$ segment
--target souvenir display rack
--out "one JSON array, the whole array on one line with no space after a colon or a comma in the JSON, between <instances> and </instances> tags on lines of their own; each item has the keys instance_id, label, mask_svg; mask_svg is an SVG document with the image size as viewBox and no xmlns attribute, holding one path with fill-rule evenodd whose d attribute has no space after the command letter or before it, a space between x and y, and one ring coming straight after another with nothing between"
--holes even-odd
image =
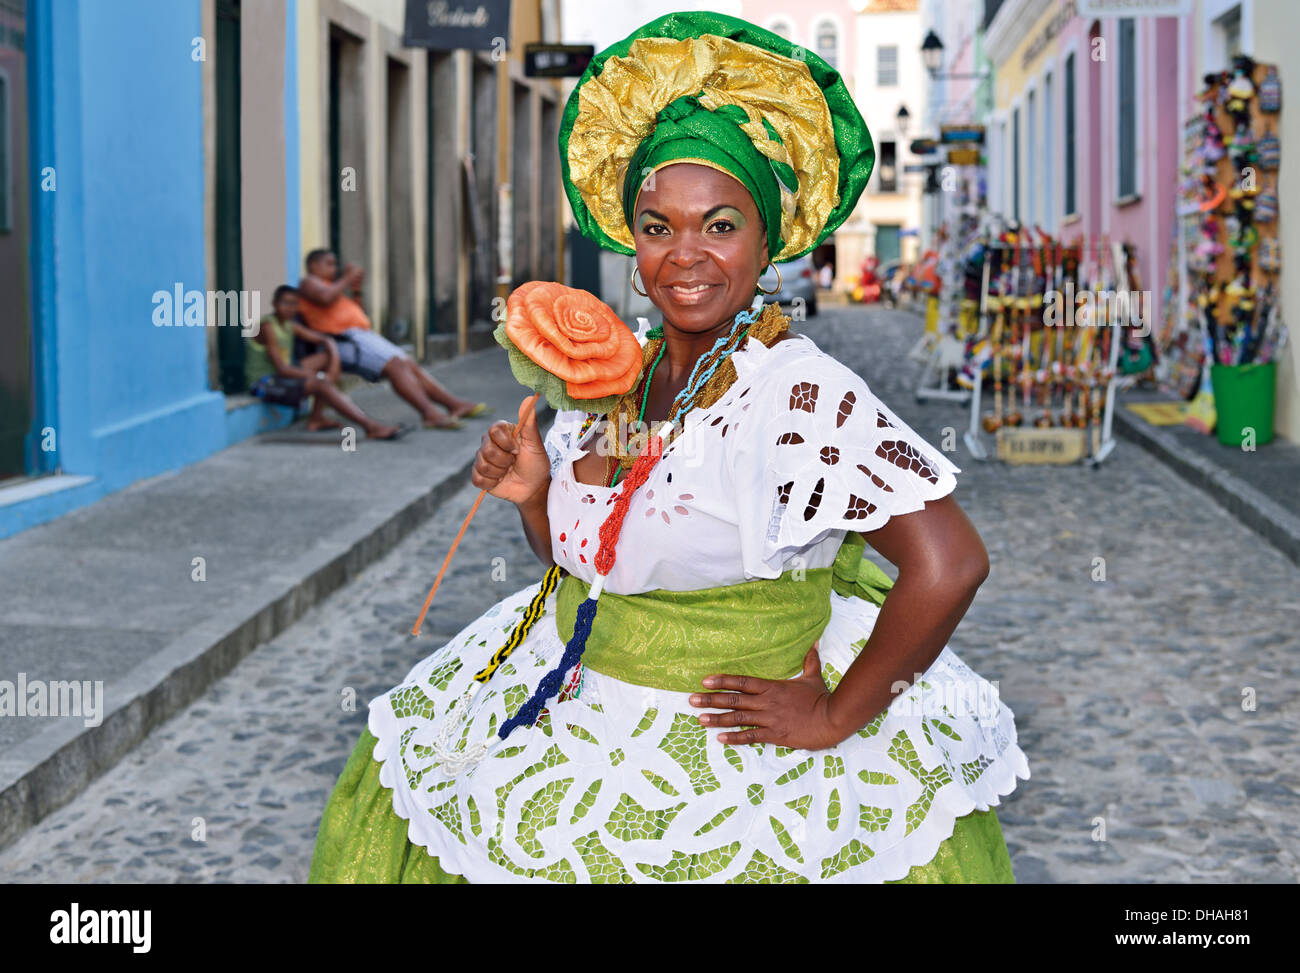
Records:
<instances>
[{"instance_id":1,"label":"souvenir display rack","mask_svg":"<svg viewBox=\"0 0 1300 973\"><path fill-rule=\"evenodd\" d=\"M1186 258L1191 295L1200 318L1201 388L1188 422L1207 433L1213 430L1214 414L1209 387L1210 364L1241 365L1274 361L1287 336L1279 311L1281 255L1278 235L1281 89L1276 68L1242 55L1234 56L1231 70L1207 75L1198 96L1199 114L1185 125L1186 160L1178 210L1199 222L1199 239Z\"/></svg>"},{"instance_id":2,"label":"souvenir display rack","mask_svg":"<svg viewBox=\"0 0 1300 973\"><path fill-rule=\"evenodd\" d=\"M1139 331L1132 326L1144 311L1129 298L1135 289L1134 250L1128 245L1083 237L1067 245L1043 232L1013 226L984 243L979 304L979 330L970 343L971 413L964 443L977 460L990 458L985 436L994 435L1003 459L1020 452L1044 454L1023 456L1026 462L1071 462L1082 457L1092 464L1101 463L1114 448L1113 421L1117 375L1123 362L1150 363L1141 353ZM1020 429L1057 430L1036 437L1021 435ZM986 404L983 388L991 380L992 404Z\"/></svg>"}]
</instances>

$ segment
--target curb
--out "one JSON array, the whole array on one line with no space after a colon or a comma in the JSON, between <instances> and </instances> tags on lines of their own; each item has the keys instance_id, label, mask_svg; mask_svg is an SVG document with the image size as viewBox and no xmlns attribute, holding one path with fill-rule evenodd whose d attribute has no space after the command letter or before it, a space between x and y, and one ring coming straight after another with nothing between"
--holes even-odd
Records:
<instances>
[{"instance_id":1,"label":"curb","mask_svg":"<svg viewBox=\"0 0 1300 973\"><path fill-rule=\"evenodd\" d=\"M418 497L392 513L378 513L362 524L359 538L321 546L266 578L270 594L260 601L246 601L224 607L136 666L119 684L123 701L104 716L100 725L88 728L78 721L61 721L9 749L0 760L0 850L86 788L94 779L120 761L154 729L194 701L260 645L277 636L309 610L392 549L407 534L435 514L441 505L471 480L472 457ZM543 403L542 415L551 410Z\"/></svg>"},{"instance_id":2,"label":"curb","mask_svg":"<svg viewBox=\"0 0 1300 973\"><path fill-rule=\"evenodd\" d=\"M1116 408L1114 415L1116 432L1137 444L1163 462L1186 481L1201 489L1242 523L1256 532L1294 563L1300 566L1300 518L1293 514L1246 482L1188 449L1167 434L1130 415L1123 408Z\"/></svg>"}]
</instances>

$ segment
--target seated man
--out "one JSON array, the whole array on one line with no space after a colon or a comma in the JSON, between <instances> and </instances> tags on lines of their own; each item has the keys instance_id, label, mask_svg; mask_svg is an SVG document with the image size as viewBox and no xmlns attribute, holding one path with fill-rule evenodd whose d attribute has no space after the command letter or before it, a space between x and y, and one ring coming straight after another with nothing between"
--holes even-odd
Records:
<instances>
[{"instance_id":1,"label":"seated man","mask_svg":"<svg viewBox=\"0 0 1300 973\"><path fill-rule=\"evenodd\" d=\"M340 428L340 424L326 419L322 412L326 404L364 429L368 437L383 440L398 439L404 429L372 420L336 386L340 365L338 353L333 341L293 321L299 310L298 292L292 287L282 284L273 295L273 313L262 318L257 333L247 339L245 369L252 393L269 404L285 405L296 409L305 395L313 396L313 408L307 422L308 430ZM297 336L320 349L304 358L296 366L292 360L293 339Z\"/></svg>"},{"instance_id":2,"label":"seated man","mask_svg":"<svg viewBox=\"0 0 1300 973\"><path fill-rule=\"evenodd\" d=\"M487 405L459 398L447 391L399 348L373 331L364 310L348 293L358 293L365 272L349 263L340 273L336 256L330 250L316 249L306 256L306 273L299 285L301 316L311 329L333 337L339 349L343 369L360 375L369 381L387 378L396 392L422 415L425 428L456 429L461 427L460 418L480 416L488 411ZM445 413L435 402L448 408Z\"/></svg>"}]
</instances>

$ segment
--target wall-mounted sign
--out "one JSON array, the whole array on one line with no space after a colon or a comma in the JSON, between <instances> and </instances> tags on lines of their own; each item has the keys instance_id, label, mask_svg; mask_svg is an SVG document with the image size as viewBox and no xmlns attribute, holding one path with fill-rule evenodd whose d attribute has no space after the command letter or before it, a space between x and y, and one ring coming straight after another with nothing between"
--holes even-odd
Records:
<instances>
[{"instance_id":1,"label":"wall-mounted sign","mask_svg":"<svg viewBox=\"0 0 1300 973\"><path fill-rule=\"evenodd\" d=\"M471 49L476 50L505 50L508 45L511 7L510 0L407 0L405 21L404 44L409 47L420 47L437 50Z\"/></svg>"},{"instance_id":2,"label":"wall-mounted sign","mask_svg":"<svg viewBox=\"0 0 1300 973\"><path fill-rule=\"evenodd\" d=\"M527 43L525 47L525 77L579 77L584 73L594 56L595 51L594 44L573 45L538 43Z\"/></svg>"},{"instance_id":3,"label":"wall-mounted sign","mask_svg":"<svg viewBox=\"0 0 1300 973\"><path fill-rule=\"evenodd\" d=\"M1178 17L1190 14L1192 5L1191 0L1077 0L1078 16L1092 18L1113 16L1122 17Z\"/></svg>"},{"instance_id":4,"label":"wall-mounted sign","mask_svg":"<svg viewBox=\"0 0 1300 973\"><path fill-rule=\"evenodd\" d=\"M1027 70L1031 64L1046 48L1055 37L1076 14L1077 10L1077 0L1064 0L1060 7L1039 33L1024 49L1021 66L1023 70Z\"/></svg>"},{"instance_id":5,"label":"wall-mounted sign","mask_svg":"<svg viewBox=\"0 0 1300 973\"><path fill-rule=\"evenodd\" d=\"M941 126L941 141L945 144L961 143L972 144L984 144L985 126L979 125L950 124Z\"/></svg>"},{"instance_id":6,"label":"wall-mounted sign","mask_svg":"<svg viewBox=\"0 0 1300 973\"><path fill-rule=\"evenodd\" d=\"M971 147L962 147L960 148L953 148L949 150L948 160L950 165L958 166L967 165L978 165L980 161L980 149Z\"/></svg>"}]
</instances>

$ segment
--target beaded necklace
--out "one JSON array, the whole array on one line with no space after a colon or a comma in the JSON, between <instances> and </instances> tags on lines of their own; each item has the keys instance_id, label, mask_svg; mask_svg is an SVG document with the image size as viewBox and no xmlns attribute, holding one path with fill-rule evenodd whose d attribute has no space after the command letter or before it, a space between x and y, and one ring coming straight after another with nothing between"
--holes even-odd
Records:
<instances>
[{"instance_id":1,"label":"beaded necklace","mask_svg":"<svg viewBox=\"0 0 1300 973\"><path fill-rule=\"evenodd\" d=\"M674 398L668 418L652 436L638 455L630 459L631 468L614 501L613 509L598 530L599 542L594 564L597 574L586 599L577 607L574 631L557 666L545 674L533 695L496 732L502 741L517 727L537 723L545 703L560 692L563 675L573 668L577 682L581 658L594 621L599 595L615 561L615 549L632 496L647 479L663 454L663 433L681 415L699 405L712 405L736 379L735 367L728 360L753 329L755 338L770 346L788 328L789 322L776 304L740 311L734 318L732 330L698 359L684 388ZM534 622L544 614L543 603L556 586L563 570L556 564L546 571L541 587L506 642L446 714L431 748L446 774L455 775L479 762L489 751L488 743L479 743L459 750L453 742L471 700L528 633ZM638 423L643 421L652 373L664 354L665 342L657 348L645 348L646 358L653 356L640 397ZM630 411L637 398L635 388L625 396L611 415L618 416ZM611 487L630 460L619 451L620 466L611 479ZM646 333L653 340L662 340L662 327ZM584 430L597 417L589 414Z\"/></svg>"},{"instance_id":2,"label":"beaded necklace","mask_svg":"<svg viewBox=\"0 0 1300 973\"><path fill-rule=\"evenodd\" d=\"M660 344L659 350L643 381L643 390L638 418L638 428L643 427L646 408L653 375L666 350L666 340ZM622 464L614 468L615 455L614 451L610 449L606 465L606 487L613 487L617 482L623 471ZM647 332L647 336L652 339L662 338L664 332L661 326Z\"/></svg>"},{"instance_id":3,"label":"beaded necklace","mask_svg":"<svg viewBox=\"0 0 1300 973\"><path fill-rule=\"evenodd\" d=\"M504 740L517 726L535 724L545 702L558 693L563 675L580 663L596 615L597 601L615 561L615 549L632 496L648 478L663 454L663 433L682 415L700 402L708 389L716 393L721 381L713 381L723 363L737 350L760 313L760 308L754 307L737 312L730 333L717 339L713 347L697 360L683 389L675 396L667 419L635 458L609 515L598 531L599 543L594 562L597 574L586 599L577 606L574 632L558 665L543 677L532 697L521 706L518 712L503 723L497 734ZM638 422L643 421L653 364L642 393ZM659 328L660 343L654 364L661 360L666 344ZM781 315L776 334L788 327L788 321ZM622 401L614 413L621 416L624 405ZM734 365L726 385L734 381Z\"/></svg>"}]
</instances>

